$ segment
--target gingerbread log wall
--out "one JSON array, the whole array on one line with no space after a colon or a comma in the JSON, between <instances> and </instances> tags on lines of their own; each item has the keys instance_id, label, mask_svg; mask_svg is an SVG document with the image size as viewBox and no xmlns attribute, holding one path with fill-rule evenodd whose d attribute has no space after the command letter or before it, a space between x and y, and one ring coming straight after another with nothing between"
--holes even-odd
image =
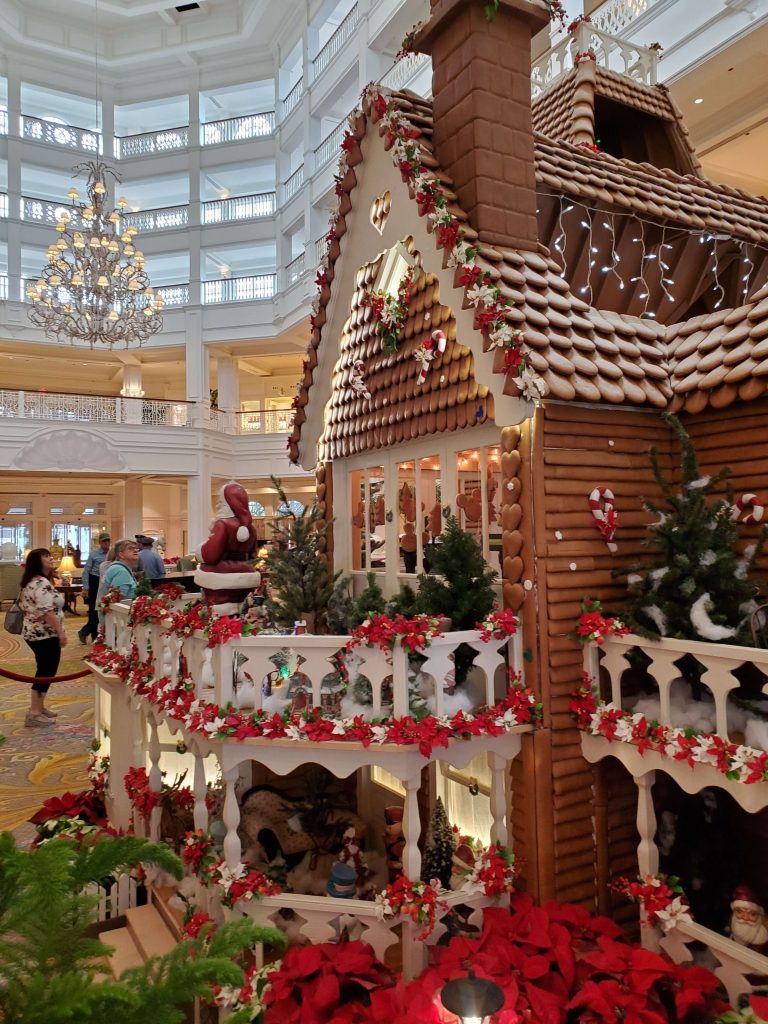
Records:
<instances>
[{"instance_id":1,"label":"gingerbread log wall","mask_svg":"<svg viewBox=\"0 0 768 1024\"><path fill-rule=\"evenodd\" d=\"M324 545L324 553L330 573L333 573L334 559L334 534L333 527L330 522L333 516L332 464L328 463L318 463L316 470L316 495L318 507L321 513L319 528L324 531L325 538Z\"/></svg>"},{"instance_id":2,"label":"gingerbread log wall","mask_svg":"<svg viewBox=\"0 0 768 1024\"><path fill-rule=\"evenodd\" d=\"M634 815L626 810L636 794L632 779L618 766L595 769L605 774L597 786L599 807L593 806L593 770L581 756L580 737L568 709L570 696L581 680L582 657L579 645L567 636L579 614L581 601L585 594L600 599L608 609L625 596L625 581L613 577L613 571L638 559L651 515L642 510L643 499L659 497L648 459L649 448L656 444L665 463L671 448L671 433L658 415L639 411L594 408L571 404L545 403L534 417L531 460L534 542L536 562L536 607L526 614L536 616L539 648L535 652L546 719L535 757L537 771L551 770L551 787L544 805L540 791L536 795L537 853L542 884L538 894L593 905L606 880L596 881L596 860L616 874L636 871L636 847L633 843ZM611 554L597 529L588 502L590 492L598 485L612 490L619 515L618 553ZM603 824L602 835L593 836L593 812Z\"/></svg>"}]
</instances>

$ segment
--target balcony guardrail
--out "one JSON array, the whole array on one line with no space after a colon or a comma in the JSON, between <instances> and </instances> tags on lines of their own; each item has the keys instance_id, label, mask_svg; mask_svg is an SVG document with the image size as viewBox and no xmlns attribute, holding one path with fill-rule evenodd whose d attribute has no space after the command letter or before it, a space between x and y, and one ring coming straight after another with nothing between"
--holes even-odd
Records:
<instances>
[{"instance_id":1,"label":"balcony guardrail","mask_svg":"<svg viewBox=\"0 0 768 1024\"><path fill-rule=\"evenodd\" d=\"M192 402L96 395L82 395L67 393L19 391L0 389L0 418L27 419L114 424L126 423L156 426L183 427L188 424L188 412Z\"/></svg>"},{"instance_id":2,"label":"balcony guardrail","mask_svg":"<svg viewBox=\"0 0 768 1024\"><path fill-rule=\"evenodd\" d=\"M215 145L237 142L272 135L275 129L275 111L270 111L245 115L200 124L200 144L204 146Z\"/></svg>"},{"instance_id":3,"label":"balcony guardrail","mask_svg":"<svg viewBox=\"0 0 768 1024\"><path fill-rule=\"evenodd\" d=\"M304 181L304 166L303 164L292 173L282 186L283 196L283 201L286 202L296 195L299 190L303 187Z\"/></svg>"},{"instance_id":4,"label":"balcony guardrail","mask_svg":"<svg viewBox=\"0 0 768 1024\"><path fill-rule=\"evenodd\" d=\"M646 46L628 42L607 33L591 22L581 22L572 33L564 37L546 52L534 63L531 74L531 90L534 99L572 68L577 54L591 51L599 65L627 76L644 85L656 85L657 78L658 53Z\"/></svg>"},{"instance_id":5,"label":"balcony guardrail","mask_svg":"<svg viewBox=\"0 0 768 1024\"><path fill-rule=\"evenodd\" d=\"M395 63L381 78L381 85L395 91L406 88L417 74L426 68L430 63L430 58L427 54L415 53L410 53Z\"/></svg>"},{"instance_id":6,"label":"balcony guardrail","mask_svg":"<svg viewBox=\"0 0 768 1024\"><path fill-rule=\"evenodd\" d=\"M282 119L285 119L298 104L304 92L304 83L303 78L300 78L281 102L282 112Z\"/></svg>"},{"instance_id":7,"label":"balcony guardrail","mask_svg":"<svg viewBox=\"0 0 768 1024\"><path fill-rule=\"evenodd\" d=\"M305 254L302 253L289 263L286 268L286 273L288 284L291 285L301 278L305 272Z\"/></svg>"},{"instance_id":8,"label":"balcony guardrail","mask_svg":"<svg viewBox=\"0 0 768 1024\"><path fill-rule=\"evenodd\" d=\"M276 192L269 192L229 198L204 202L202 206L202 224L206 225L274 216L276 209Z\"/></svg>"},{"instance_id":9,"label":"balcony guardrail","mask_svg":"<svg viewBox=\"0 0 768 1024\"><path fill-rule=\"evenodd\" d=\"M102 153L102 136L97 132L26 115L21 115L21 133L23 139L51 144L61 147L79 150L88 153Z\"/></svg>"},{"instance_id":10,"label":"balcony guardrail","mask_svg":"<svg viewBox=\"0 0 768 1024\"><path fill-rule=\"evenodd\" d=\"M609 0L591 13L590 18L594 25L601 30L612 35L622 35L630 24L655 4L656 0Z\"/></svg>"},{"instance_id":11,"label":"balcony guardrail","mask_svg":"<svg viewBox=\"0 0 768 1024\"><path fill-rule=\"evenodd\" d=\"M259 275L247 276L202 282L202 304L215 304L246 301L257 301L270 299L274 296L276 289L276 273L270 273Z\"/></svg>"},{"instance_id":12,"label":"balcony guardrail","mask_svg":"<svg viewBox=\"0 0 768 1024\"><path fill-rule=\"evenodd\" d=\"M9 287L8 282L8 276L5 274L0 274L0 300L6 301L8 298Z\"/></svg>"},{"instance_id":13,"label":"balcony guardrail","mask_svg":"<svg viewBox=\"0 0 768 1024\"><path fill-rule=\"evenodd\" d=\"M133 226L140 232L176 229L187 226L189 217L189 205L181 205L163 208L157 208L123 214L121 219L126 226Z\"/></svg>"},{"instance_id":14,"label":"balcony guardrail","mask_svg":"<svg viewBox=\"0 0 768 1024\"><path fill-rule=\"evenodd\" d=\"M327 68L346 42L353 34L358 21L358 5L355 4L323 47L312 61L313 80L317 79L320 74Z\"/></svg>"},{"instance_id":15,"label":"balcony guardrail","mask_svg":"<svg viewBox=\"0 0 768 1024\"><path fill-rule=\"evenodd\" d=\"M340 122L323 140L315 150L315 168L319 169L330 161L339 154L341 145L347 125L346 119Z\"/></svg>"},{"instance_id":16,"label":"balcony guardrail","mask_svg":"<svg viewBox=\"0 0 768 1024\"><path fill-rule=\"evenodd\" d=\"M171 152L186 149L189 143L189 125L152 132L120 137L115 137L114 144L115 156L121 159L146 155Z\"/></svg>"},{"instance_id":17,"label":"balcony guardrail","mask_svg":"<svg viewBox=\"0 0 768 1024\"><path fill-rule=\"evenodd\" d=\"M0 217L4 218L8 218L9 206L9 202L7 193L0 193Z\"/></svg>"},{"instance_id":18,"label":"balcony guardrail","mask_svg":"<svg viewBox=\"0 0 768 1024\"><path fill-rule=\"evenodd\" d=\"M292 430L295 413L293 408L279 409L269 409L262 408L238 413L235 416L235 431L240 434L287 434Z\"/></svg>"},{"instance_id":19,"label":"balcony guardrail","mask_svg":"<svg viewBox=\"0 0 768 1024\"><path fill-rule=\"evenodd\" d=\"M319 265L322 261L326 254L328 249L328 237L324 237L315 241L315 252L316 264Z\"/></svg>"},{"instance_id":20,"label":"balcony guardrail","mask_svg":"<svg viewBox=\"0 0 768 1024\"><path fill-rule=\"evenodd\" d=\"M23 220L55 225L58 220L58 212L65 209L72 219L73 226L82 227L82 222L70 205L63 201L58 202L26 196L22 196L20 200L20 215Z\"/></svg>"},{"instance_id":21,"label":"balcony guardrail","mask_svg":"<svg viewBox=\"0 0 768 1024\"><path fill-rule=\"evenodd\" d=\"M184 283L156 287L155 292L163 298L165 308L171 307L188 305L190 300L190 287L188 283Z\"/></svg>"},{"instance_id":22,"label":"balcony guardrail","mask_svg":"<svg viewBox=\"0 0 768 1024\"><path fill-rule=\"evenodd\" d=\"M8 118L8 114L7 110L0 110L0 135L7 135L9 123Z\"/></svg>"}]
</instances>

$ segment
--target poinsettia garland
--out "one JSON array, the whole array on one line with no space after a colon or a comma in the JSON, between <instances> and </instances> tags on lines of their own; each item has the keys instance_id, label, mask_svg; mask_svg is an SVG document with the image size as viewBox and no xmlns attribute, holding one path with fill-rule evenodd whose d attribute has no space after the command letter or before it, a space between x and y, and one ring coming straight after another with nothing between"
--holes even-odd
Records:
<instances>
[{"instance_id":1,"label":"poinsettia garland","mask_svg":"<svg viewBox=\"0 0 768 1024\"><path fill-rule=\"evenodd\" d=\"M477 886L482 888L486 896L492 897L496 899L505 894L511 893L514 889L514 883L519 871L515 856L507 847L497 841L481 852L470 876L469 883L470 887Z\"/></svg>"},{"instance_id":2,"label":"poinsettia garland","mask_svg":"<svg viewBox=\"0 0 768 1024\"><path fill-rule=\"evenodd\" d=\"M99 755L100 741L95 739L91 745L87 767L87 774L94 791L104 792L108 785L110 761L109 755Z\"/></svg>"},{"instance_id":3,"label":"poinsettia garland","mask_svg":"<svg viewBox=\"0 0 768 1024\"><path fill-rule=\"evenodd\" d=\"M582 613L578 618L573 631L569 634L569 638L578 640L583 646L591 642L602 645L607 637L626 635L632 631L618 618L604 616L601 601L588 597L583 597L581 605Z\"/></svg>"},{"instance_id":4,"label":"poinsettia garland","mask_svg":"<svg viewBox=\"0 0 768 1024\"><path fill-rule=\"evenodd\" d=\"M691 922L692 918L678 878L674 876L646 874L638 877L636 882L622 876L608 886L615 892L641 904L646 912L646 925L659 924L665 932L670 931L679 922L684 921Z\"/></svg>"},{"instance_id":5,"label":"poinsettia garland","mask_svg":"<svg viewBox=\"0 0 768 1024\"><path fill-rule=\"evenodd\" d=\"M285 739L314 742L339 741L358 742L365 746L387 744L418 747L423 756L430 757L436 746L447 747L451 740L487 735L502 735L522 725L534 724L541 719L541 707L532 691L520 685L511 685L505 698L496 704L477 708L472 713L460 711L451 716L428 715L418 721L411 716L368 721L361 716L337 719L326 717L318 707L296 715L287 709L280 714L263 710L243 711L231 704L224 706L196 698L194 682L186 677L175 682L168 676L155 678L152 660L141 663L135 650L126 656L117 655L100 645L94 645L90 660L95 666L106 660L111 668L137 696L148 699L158 712L178 721L189 731L201 733L210 739Z\"/></svg>"},{"instance_id":6,"label":"poinsettia garland","mask_svg":"<svg viewBox=\"0 0 768 1024\"><path fill-rule=\"evenodd\" d=\"M442 890L439 882L436 878L430 883L420 880L412 881L401 873L385 890L377 895L375 899L377 916L381 919L400 915L406 917L424 926L422 932L416 937L420 941L426 939L435 928L437 909L447 909L447 904L438 897Z\"/></svg>"},{"instance_id":7,"label":"poinsettia garland","mask_svg":"<svg viewBox=\"0 0 768 1024\"><path fill-rule=\"evenodd\" d=\"M663 725L638 713L632 713L600 699L589 676L585 672L584 683L571 699L570 708L580 729L591 735L604 737L610 741L634 744L642 755L647 749L678 761L686 761L692 768L697 764L710 765L730 780L745 784L754 784L768 780L768 752L730 742L719 735L706 733L690 728L678 728Z\"/></svg>"},{"instance_id":8,"label":"poinsettia garland","mask_svg":"<svg viewBox=\"0 0 768 1024\"><path fill-rule=\"evenodd\" d=\"M265 896L279 895L282 890L279 885L262 872L243 862L231 869L223 858L215 852L214 842L211 836L203 830L186 833L180 856L182 860L206 887L215 886L221 890L221 903L231 909L239 902L250 902Z\"/></svg>"},{"instance_id":9,"label":"poinsettia garland","mask_svg":"<svg viewBox=\"0 0 768 1024\"><path fill-rule=\"evenodd\" d=\"M164 595L156 594L154 595L139 595L133 599L128 619L128 625L133 626L147 623L152 624L160 624L167 620L170 614L170 602Z\"/></svg>"},{"instance_id":10,"label":"poinsettia garland","mask_svg":"<svg viewBox=\"0 0 768 1024\"><path fill-rule=\"evenodd\" d=\"M396 296L380 290L373 292L365 292L362 301L362 305L371 309L378 334L383 338L385 354L394 354L397 350L399 336L403 330L407 321L413 281L413 268L409 267L399 283Z\"/></svg>"},{"instance_id":11,"label":"poinsettia garland","mask_svg":"<svg viewBox=\"0 0 768 1024\"><path fill-rule=\"evenodd\" d=\"M99 610L106 613L113 604L123 601L123 596L120 590L116 587L110 587L102 596L99 603Z\"/></svg>"},{"instance_id":12,"label":"poinsettia garland","mask_svg":"<svg viewBox=\"0 0 768 1024\"><path fill-rule=\"evenodd\" d=\"M377 647L383 651L390 651L399 646L411 653L417 653L429 647L433 638L442 635L442 616L434 617L423 615L408 618L398 613L393 619L383 613L366 620L351 633L351 638L344 649L348 652L359 646Z\"/></svg>"},{"instance_id":13,"label":"poinsettia garland","mask_svg":"<svg viewBox=\"0 0 768 1024\"><path fill-rule=\"evenodd\" d=\"M143 818L148 819L153 809L162 803L168 802L175 813L182 811L191 811L194 805L194 795L191 788L176 784L172 786L163 781L159 792L154 791L150 786L149 777L145 768L131 766L124 778L125 789L131 803Z\"/></svg>"}]
</instances>

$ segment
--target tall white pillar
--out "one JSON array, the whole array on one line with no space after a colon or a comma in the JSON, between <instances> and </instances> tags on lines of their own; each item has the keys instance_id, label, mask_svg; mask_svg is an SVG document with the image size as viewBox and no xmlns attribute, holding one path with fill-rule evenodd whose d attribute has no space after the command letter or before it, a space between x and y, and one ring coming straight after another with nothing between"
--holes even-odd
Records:
<instances>
[{"instance_id":1,"label":"tall white pillar","mask_svg":"<svg viewBox=\"0 0 768 1024\"><path fill-rule=\"evenodd\" d=\"M124 481L123 532L123 537L131 537L143 532L143 483L141 478L132 478Z\"/></svg>"},{"instance_id":2,"label":"tall white pillar","mask_svg":"<svg viewBox=\"0 0 768 1024\"><path fill-rule=\"evenodd\" d=\"M188 422L194 426L205 426L208 422L208 411L210 403L210 385L208 352L202 339L201 309L187 309L185 313L186 345L185 369L186 373L186 399L194 404Z\"/></svg>"},{"instance_id":3,"label":"tall white pillar","mask_svg":"<svg viewBox=\"0 0 768 1024\"><path fill-rule=\"evenodd\" d=\"M218 408L226 413L226 429L233 432L237 430L237 420L240 409L238 363L235 358L225 355L218 355L217 363Z\"/></svg>"},{"instance_id":4,"label":"tall white pillar","mask_svg":"<svg viewBox=\"0 0 768 1024\"><path fill-rule=\"evenodd\" d=\"M123 422L140 424L142 420L143 405L142 400L144 393L142 385L142 370L141 365L123 365L122 370L122 384L120 393L123 398L121 405L123 412Z\"/></svg>"},{"instance_id":5,"label":"tall white pillar","mask_svg":"<svg viewBox=\"0 0 768 1024\"><path fill-rule=\"evenodd\" d=\"M209 533L212 510L211 505L211 474L207 459L204 455L201 459L199 475L189 477L187 481L187 511L188 535L187 544L188 552L196 552Z\"/></svg>"}]
</instances>

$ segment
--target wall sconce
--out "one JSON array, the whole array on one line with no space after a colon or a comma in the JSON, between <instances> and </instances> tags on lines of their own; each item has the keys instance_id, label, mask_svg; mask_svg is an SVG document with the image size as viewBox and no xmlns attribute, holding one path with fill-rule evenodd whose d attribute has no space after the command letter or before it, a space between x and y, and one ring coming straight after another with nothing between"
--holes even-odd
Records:
<instances>
[{"instance_id":1,"label":"wall sconce","mask_svg":"<svg viewBox=\"0 0 768 1024\"><path fill-rule=\"evenodd\" d=\"M470 968L467 978L461 978L450 981L441 990L440 997L444 1007L456 1015L463 1024L486 1024L491 1016L504 1006L504 994L500 986L489 980L476 977Z\"/></svg>"}]
</instances>

